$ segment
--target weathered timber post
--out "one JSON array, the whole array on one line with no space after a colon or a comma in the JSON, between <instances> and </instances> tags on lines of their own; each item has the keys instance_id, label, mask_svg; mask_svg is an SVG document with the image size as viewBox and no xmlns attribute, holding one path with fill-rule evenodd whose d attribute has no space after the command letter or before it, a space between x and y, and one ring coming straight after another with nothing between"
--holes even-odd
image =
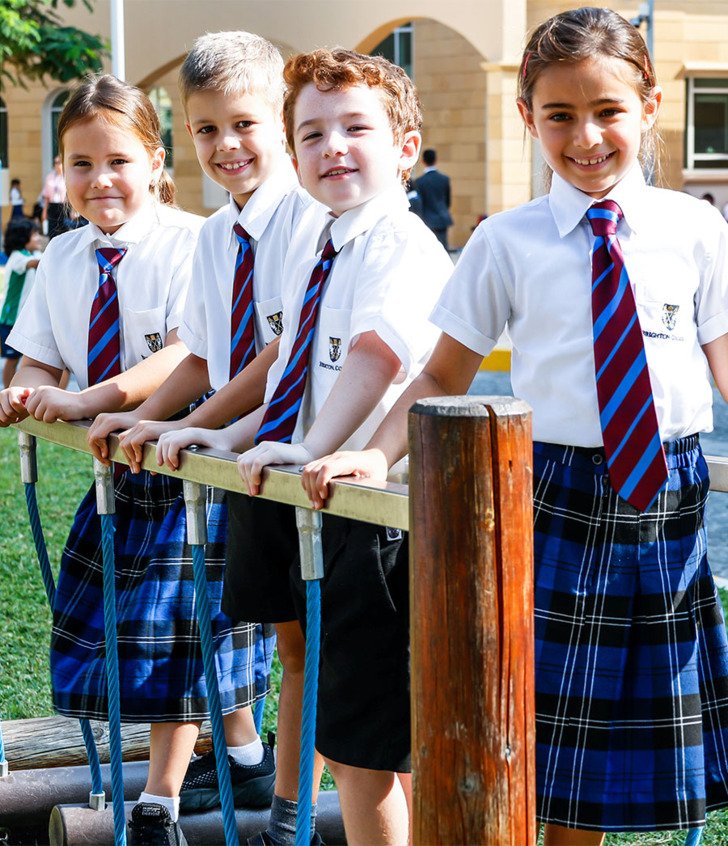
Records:
<instances>
[{"instance_id":1,"label":"weathered timber post","mask_svg":"<svg viewBox=\"0 0 728 846\"><path fill-rule=\"evenodd\" d=\"M534 756L532 455L530 409L524 402L510 398L486 397L433 398L415 404L409 415L410 465L410 555L414 808L413 843L417 846L473 844L480 846L536 846Z\"/></svg>"}]
</instances>

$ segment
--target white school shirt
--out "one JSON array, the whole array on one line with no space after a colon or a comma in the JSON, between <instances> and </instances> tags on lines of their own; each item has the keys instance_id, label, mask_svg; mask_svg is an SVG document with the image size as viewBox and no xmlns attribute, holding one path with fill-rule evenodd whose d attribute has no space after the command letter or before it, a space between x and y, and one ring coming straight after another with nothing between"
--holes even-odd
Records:
<instances>
[{"instance_id":1,"label":"white school shirt","mask_svg":"<svg viewBox=\"0 0 728 846\"><path fill-rule=\"evenodd\" d=\"M35 251L31 254L27 255L23 254L20 250L14 250L9 257L4 268L5 281L8 282L12 273L25 274L25 278L21 294L18 305L18 314L19 314L34 284L36 272L35 268L27 269L27 265L31 260L40 259L43 254L39 251ZM8 291L7 288L5 293L7 298Z\"/></svg>"},{"instance_id":2,"label":"white school shirt","mask_svg":"<svg viewBox=\"0 0 728 846\"><path fill-rule=\"evenodd\" d=\"M283 327L283 311L281 297L283 265L291 235L302 213L314 201L299 186L290 158L286 157L274 174L255 190L241 211L233 199L209 218L202 228L193 260L192 280L188 293L179 335L192 353L206 360L211 386L217 390L229 382L231 326L231 303L235 264L239 245L232 229L236 221L250 234L254 258L253 297L255 308L256 353L282 333ZM311 252L314 248L317 231L310 234Z\"/></svg>"},{"instance_id":3,"label":"white school shirt","mask_svg":"<svg viewBox=\"0 0 728 846\"><path fill-rule=\"evenodd\" d=\"M28 356L56 368L67 368L74 374L81 389L88 387L87 368L88 323L92 304L99 283L99 270L94 250L101 247L127 247L127 252L114 271L118 294L121 329L121 371L134 366L163 345L167 334L179 325L190 277L193 251L204 218L151 202L112 235L107 235L93 224L65 233L49 242L38 267L35 283L11 333L13 347Z\"/></svg>"},{"instance_id":4,"label":"white school shirt","mask_svg":"<svg viewBox=\"0 0 728 846\"><path fill-rule=\"evenodd\" d=\"M483 356L491 350L506 324L513 344L511 377L514 394L532 406L534 440L585 447L602 446L595 378L591 310L591 253L594 237L584 215L595 200L554 174L551 193L516 209L489 217L475 230L431 319L446 333ZM728 333L728 228L717 209L686 194L647 186L637 165L608 194L625 213L617 232L637 305L662 441L712 429L712 394L707 362L700 346Z\"/></svg>"},{"instance_id":5,"label":"white school shirt","mask_svg":"<svg viewBox=\"0 0 728 846\"><path fill-rule=\"evenodd\" d=\"M402 370L370 416L341 448L360 449L365 445L397 398L423 367L440 333L427 319L453 268L452 261L434 235L417 216L411 214L403 187L397 186L335 219L331 218L320 237L316 256L305 252L305 246L295 237L290 248L285 270L287 282L283 292L287 319L276 362L269 370L265 401L269 402L285 368L295 339L304 294L312 271L329 236L338 252L324 288L311 348L306 389L292 439L293 443L300 442L319 413L342 368L351 345L363 333L374 330L399 358Z\"/></svg>"}]
</instances>

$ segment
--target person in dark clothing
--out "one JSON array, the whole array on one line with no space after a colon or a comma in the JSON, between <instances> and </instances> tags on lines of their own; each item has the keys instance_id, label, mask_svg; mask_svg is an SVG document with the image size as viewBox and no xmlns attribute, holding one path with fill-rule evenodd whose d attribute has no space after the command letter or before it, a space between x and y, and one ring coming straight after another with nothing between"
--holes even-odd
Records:
<instances>
[{"instance_id":1,"label":"person in dark clothing","mask_svg":"<svg viewBox=\"0 0 728 846\"><path fill-rule=\"evenodd\" d=\"M423 154L424 172L415 182L414 186L420 201L422 210L420 215L426 224L433 232L447 250L448 248L447 228L452 225L453 221L449 211L451 200L450 179L436 168L437 155L435 149L426 149Z\"/></svg>"}]
</instances>

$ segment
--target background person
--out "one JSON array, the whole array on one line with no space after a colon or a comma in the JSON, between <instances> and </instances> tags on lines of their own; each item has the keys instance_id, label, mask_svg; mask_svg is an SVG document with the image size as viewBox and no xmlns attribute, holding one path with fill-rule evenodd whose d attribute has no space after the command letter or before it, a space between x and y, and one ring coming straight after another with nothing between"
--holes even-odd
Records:
<instances>
[{"instance_id":1,"label":"background person","mask_svg":"<svg viewBox=\"0 0 728 846\"><path fill-rule=\"evenodd\" d=\"M43 203L42 221L47 221L47 234L50 239L66 231L65 217L66 191L66 185L64 180L61 156L56 154L53 164L53 168L48 174L45 179L42 193Z\"/></svg>"},{"instance_id":2,"label":"background person","mask_svg":"<svg viewBox=\"0 0 728 846\"><path fill-rule=\"evenodd\" d=\"M453 222L449 210L451 203L451 194L450 179L436 168L437 155L435 149L425 149L422 157L425 168L422 175L416 180L413 186L418 196L421 210L420 215L424 221L445 248L449 249L448 244L447 231Z\"/></svg>"}]
</instances>

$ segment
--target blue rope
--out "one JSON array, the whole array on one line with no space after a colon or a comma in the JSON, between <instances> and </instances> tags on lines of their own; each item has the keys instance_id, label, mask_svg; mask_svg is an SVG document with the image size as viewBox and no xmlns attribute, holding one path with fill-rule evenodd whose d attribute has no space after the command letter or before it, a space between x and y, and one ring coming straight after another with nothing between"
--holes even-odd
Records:
<instances>
[{"instance_id":1,"label":"blue rope","mask_svg":"<svg viewBox=\"0 0 728 846\"><path fill-rule=\"evenodd\" d=\"M110 762L115 846L126 846L126 827L122 762L119 676L117 644L114 539L115 528L112 514L100 514L103 562L104 614L109 734Z\"/></svg>"},{"instance_id":2,"label":"blue rope","mask_svg":"<svg viewBox=\"0 0 728 846\"><path fill-rule=\"evenodd\" d=\"M191 544L197 615L199 628L204 669L206 678L208 705L211 723L222 812L224 833L227 846L238 846L238 837L227 752L214 652L205 564L205 552L203 544Z\"/></svg>"},{"instance_id":3,"label":"blue rope","mask_svg":"<svg viewBox=\"0 0 728 846\"><path fill-rule=\"evenodd\" d=\"M685 840L685 846L698 846L702 840L702 837L704 829L701 826L696 828L692 828L689 830Z\"/></svg>"},{"instance_id":4,"label":"blue rope","mask_svg":"<svg viewBox=\"0 0 728 846\"><path fill-rule=\"evenodd\" d=\"M319 666L321 615L321 593L319 580L308 580L306 584L306 641L300 751L298 788L298 801L295 846L308 846L311 842L311 820L316 718Z\"/></svg>"},{"instance_id":5,"label":"blue rope","mask_svg":"<svg viewBox=\"0 0 728 846\"><path fill-rule=\"evenodd\" d=\"M45 590L49 605L53 609L55 594L55 586L40 518L36 494L36 488L34 483L25 483L25 495L30 524ZM90 770L93 794L100 795L104 793L100 762L93 732L88 719L80 719L79 722L87 754ZM0 762L4 759L0 755Z\"/></svg>"},{"instance_id":6,"label":"blue rope","mask_svg":"<svg viewBox=\"0 0 728 846\"><path fill-rule=\"evenodd\" d=\"M4 763L6 762L4 746L2 730L1 722L0 724L0 764Z\"/></svg>"}]
</instances>

